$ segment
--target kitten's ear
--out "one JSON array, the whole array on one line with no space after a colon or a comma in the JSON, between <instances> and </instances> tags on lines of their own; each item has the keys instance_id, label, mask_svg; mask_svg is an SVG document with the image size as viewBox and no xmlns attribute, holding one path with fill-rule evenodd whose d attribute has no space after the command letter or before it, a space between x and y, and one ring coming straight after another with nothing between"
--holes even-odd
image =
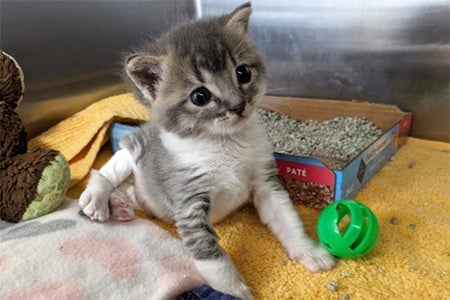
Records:
<instances>
[{"instance_id":1,"label":"kitten's ear","mask_svg":"<svg viewBox=\"0 0 450 300\"><path fill-rule=\"evenodd\" d=\"M228 19L226 25L227 26L243 34L247 34L248 30L249 20L250 15L252 11L251 4L250 2L247 2L236 8L228 17Z\"/></svg>"},{"instance_id":2,"label":"kitten's ear","mask_svg":"<svg viewBox=\"0 0 450 300\"><path fill-rule=\"evenodd\" d=\"M162 76L162 59L161 57L144 54L138 54L130 56L126 60L126 67L125 67L127 75L143 95L145 99L146 104L152 104L156 97L156 87Z\"/></svg>"}]
</instances>

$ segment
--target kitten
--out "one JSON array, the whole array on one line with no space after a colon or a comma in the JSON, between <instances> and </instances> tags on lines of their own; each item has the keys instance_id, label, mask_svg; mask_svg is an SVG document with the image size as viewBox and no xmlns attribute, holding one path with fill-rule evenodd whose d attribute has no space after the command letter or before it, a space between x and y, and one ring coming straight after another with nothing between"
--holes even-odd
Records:
<instances>
[{"instance_id":1,"label":"kitten","mask_svg":"<svg viewBox=\"0 0 450 300\"><path fill-rule=\"evenodd\" d=\"M133 209L138 208L153 216L175 224L186 248L191 254L196 267L211 286L224 292L246 299L253 299L251 292L227 255L218 243L218 237L211 224L220 221L248 202L253 202L261 219L281 242L290 258L301 263L313 272L330 269L335 261L319 244L308 238L287 193L279 183L271 145L266 139L264 130L258 122L254 109L265 93L265 68L262 60L247 34L251 6L248 2L225 16L197 21L177 26L162 37L136 51L125 59L125 73L138 99L151 109L151 121L121 140L121 149L98 171L92 171L90 182L78 200L83 212L92 219L102 221L110 219L125 220L133 218Z\"/></svg>"}]
</instances>

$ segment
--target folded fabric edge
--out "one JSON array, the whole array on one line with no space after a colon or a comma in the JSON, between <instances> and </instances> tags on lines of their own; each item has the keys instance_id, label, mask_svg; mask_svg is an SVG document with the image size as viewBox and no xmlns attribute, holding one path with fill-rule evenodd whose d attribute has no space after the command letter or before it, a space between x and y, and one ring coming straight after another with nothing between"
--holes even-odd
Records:
<instances>
[{"instance_id":1,"label":"folded fabric edge","mask_svg":"<svg viewBox=\"0 0 450 300\"><path fill-rule=\"evenodd\" d=\"M137 102L132 95L127 93L106 98L97 102L92 104L83 110L57 124L40 135L30 140L28 146L31 149L42 147L59 151L65 156L67 160L71 160L86 147L97 133L99 128L103 127L106 123L111 124L112 120L147 121L149 117L147 108Z\"/></svg>"}]
</instances>

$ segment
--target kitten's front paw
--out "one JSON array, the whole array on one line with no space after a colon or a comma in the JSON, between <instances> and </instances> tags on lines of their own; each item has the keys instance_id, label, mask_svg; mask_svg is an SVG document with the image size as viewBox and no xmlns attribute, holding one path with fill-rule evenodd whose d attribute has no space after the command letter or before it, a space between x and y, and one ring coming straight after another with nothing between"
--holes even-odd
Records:
<instances>
[{"instance_id":1,"label":"kitten's front paw","mask_svg":"<svg viewBox=\"0 0 450 300\"><path fill-rule=\"evenodd\" d=\"M93 220L102 221L108 221L110 213L109 210L109 197L114 187L108 182L108 180L99 173L93 170L91 173L91 178L88 185L81 195L79 199L78 203L84 214L88 217Z\"/></svg>"},{"instance_id":2,"label":"kitten's front paw","mask_svg":"<svg viewBox=\"0 0 450 300\"><path fill-rule=\"evenodd\" d=\"M333 256L328 252L319 244L315 244L303 249L292 256L292 259L303 265L307 268L314 273L325 271L333 268L335 264L335 260Z\"/></svg>"},{"instance_id":3,"label":"kitten's front paw","mask_svg":"<svg viewBox=\"0 0 450 300\"><path fill-rule=\"evenodd\" d=\"M91 191L85 190L80 197L79 201L79 205L82 209L83 213L92 220L99 221L103 222L108 220L110 215L108 203L108 198L106 198L106 204L104 204L105 200L102 196L95 193L91 193Z\"/></svg>"}]
</instances>

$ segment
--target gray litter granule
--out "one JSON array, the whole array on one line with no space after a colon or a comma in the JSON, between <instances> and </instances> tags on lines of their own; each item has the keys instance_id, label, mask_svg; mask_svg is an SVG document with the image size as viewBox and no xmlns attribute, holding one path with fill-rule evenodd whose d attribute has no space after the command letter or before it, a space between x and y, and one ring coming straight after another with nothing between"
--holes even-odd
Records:
<instances>
[{"instance_id":1,"label":"gray litter granule","mask_svg":"<svg viewBox=\"0 0 450 300\"><path fill-rule=\"evenodd\" d=\"M394 225L399 223L399 221L396 217L392 217L390 221L390 223Z\"/></svg>"},{"instance_id":2,"label":"gray litter granule","mask_svg":"<svg viewBox=\"0 0 450 300\"><path fill-rule=\"evenodd\" d=\"M350 296L348 294L345 294L341 295L341 300L350 300Z\"/></svg>"},{"instance_id":3,"label":"gray litter granule","mask_svg":"<svg viewBox=\"0 0 450 300\"><path fill-rule=\"evenodd\" d=\"M351 273L347 272L342 272L342 276L345 277L351 277Z\"/></svg>"},{"instance_id":4,"label":"gray litter granule","mask_svg":"<svg viewBox=\"0 0 450 300\"><path fill-rule=\"evenodd\" d=\"M335 292L337 291L339 286L338 282L334 281L329 281L327 284L328 291L329 290Z\"/></svg>"},{"instance_id":5,"label":"gray litter granule","mask_svg":"<svg viewBox=\"0 0 450 300\"><path fill-rule=\"evenodd\" d=\"M292 119L285 115L275 112L258 109L259 119L266 129L267 137L274 147L275 152L300 156L329 158L343 162L350 162L368 146L383 134L381 130L365 118L349 117L337 117L333 119L325 121L317 121L313 120L299 121Z\"/></svg>"}]
</instances>

